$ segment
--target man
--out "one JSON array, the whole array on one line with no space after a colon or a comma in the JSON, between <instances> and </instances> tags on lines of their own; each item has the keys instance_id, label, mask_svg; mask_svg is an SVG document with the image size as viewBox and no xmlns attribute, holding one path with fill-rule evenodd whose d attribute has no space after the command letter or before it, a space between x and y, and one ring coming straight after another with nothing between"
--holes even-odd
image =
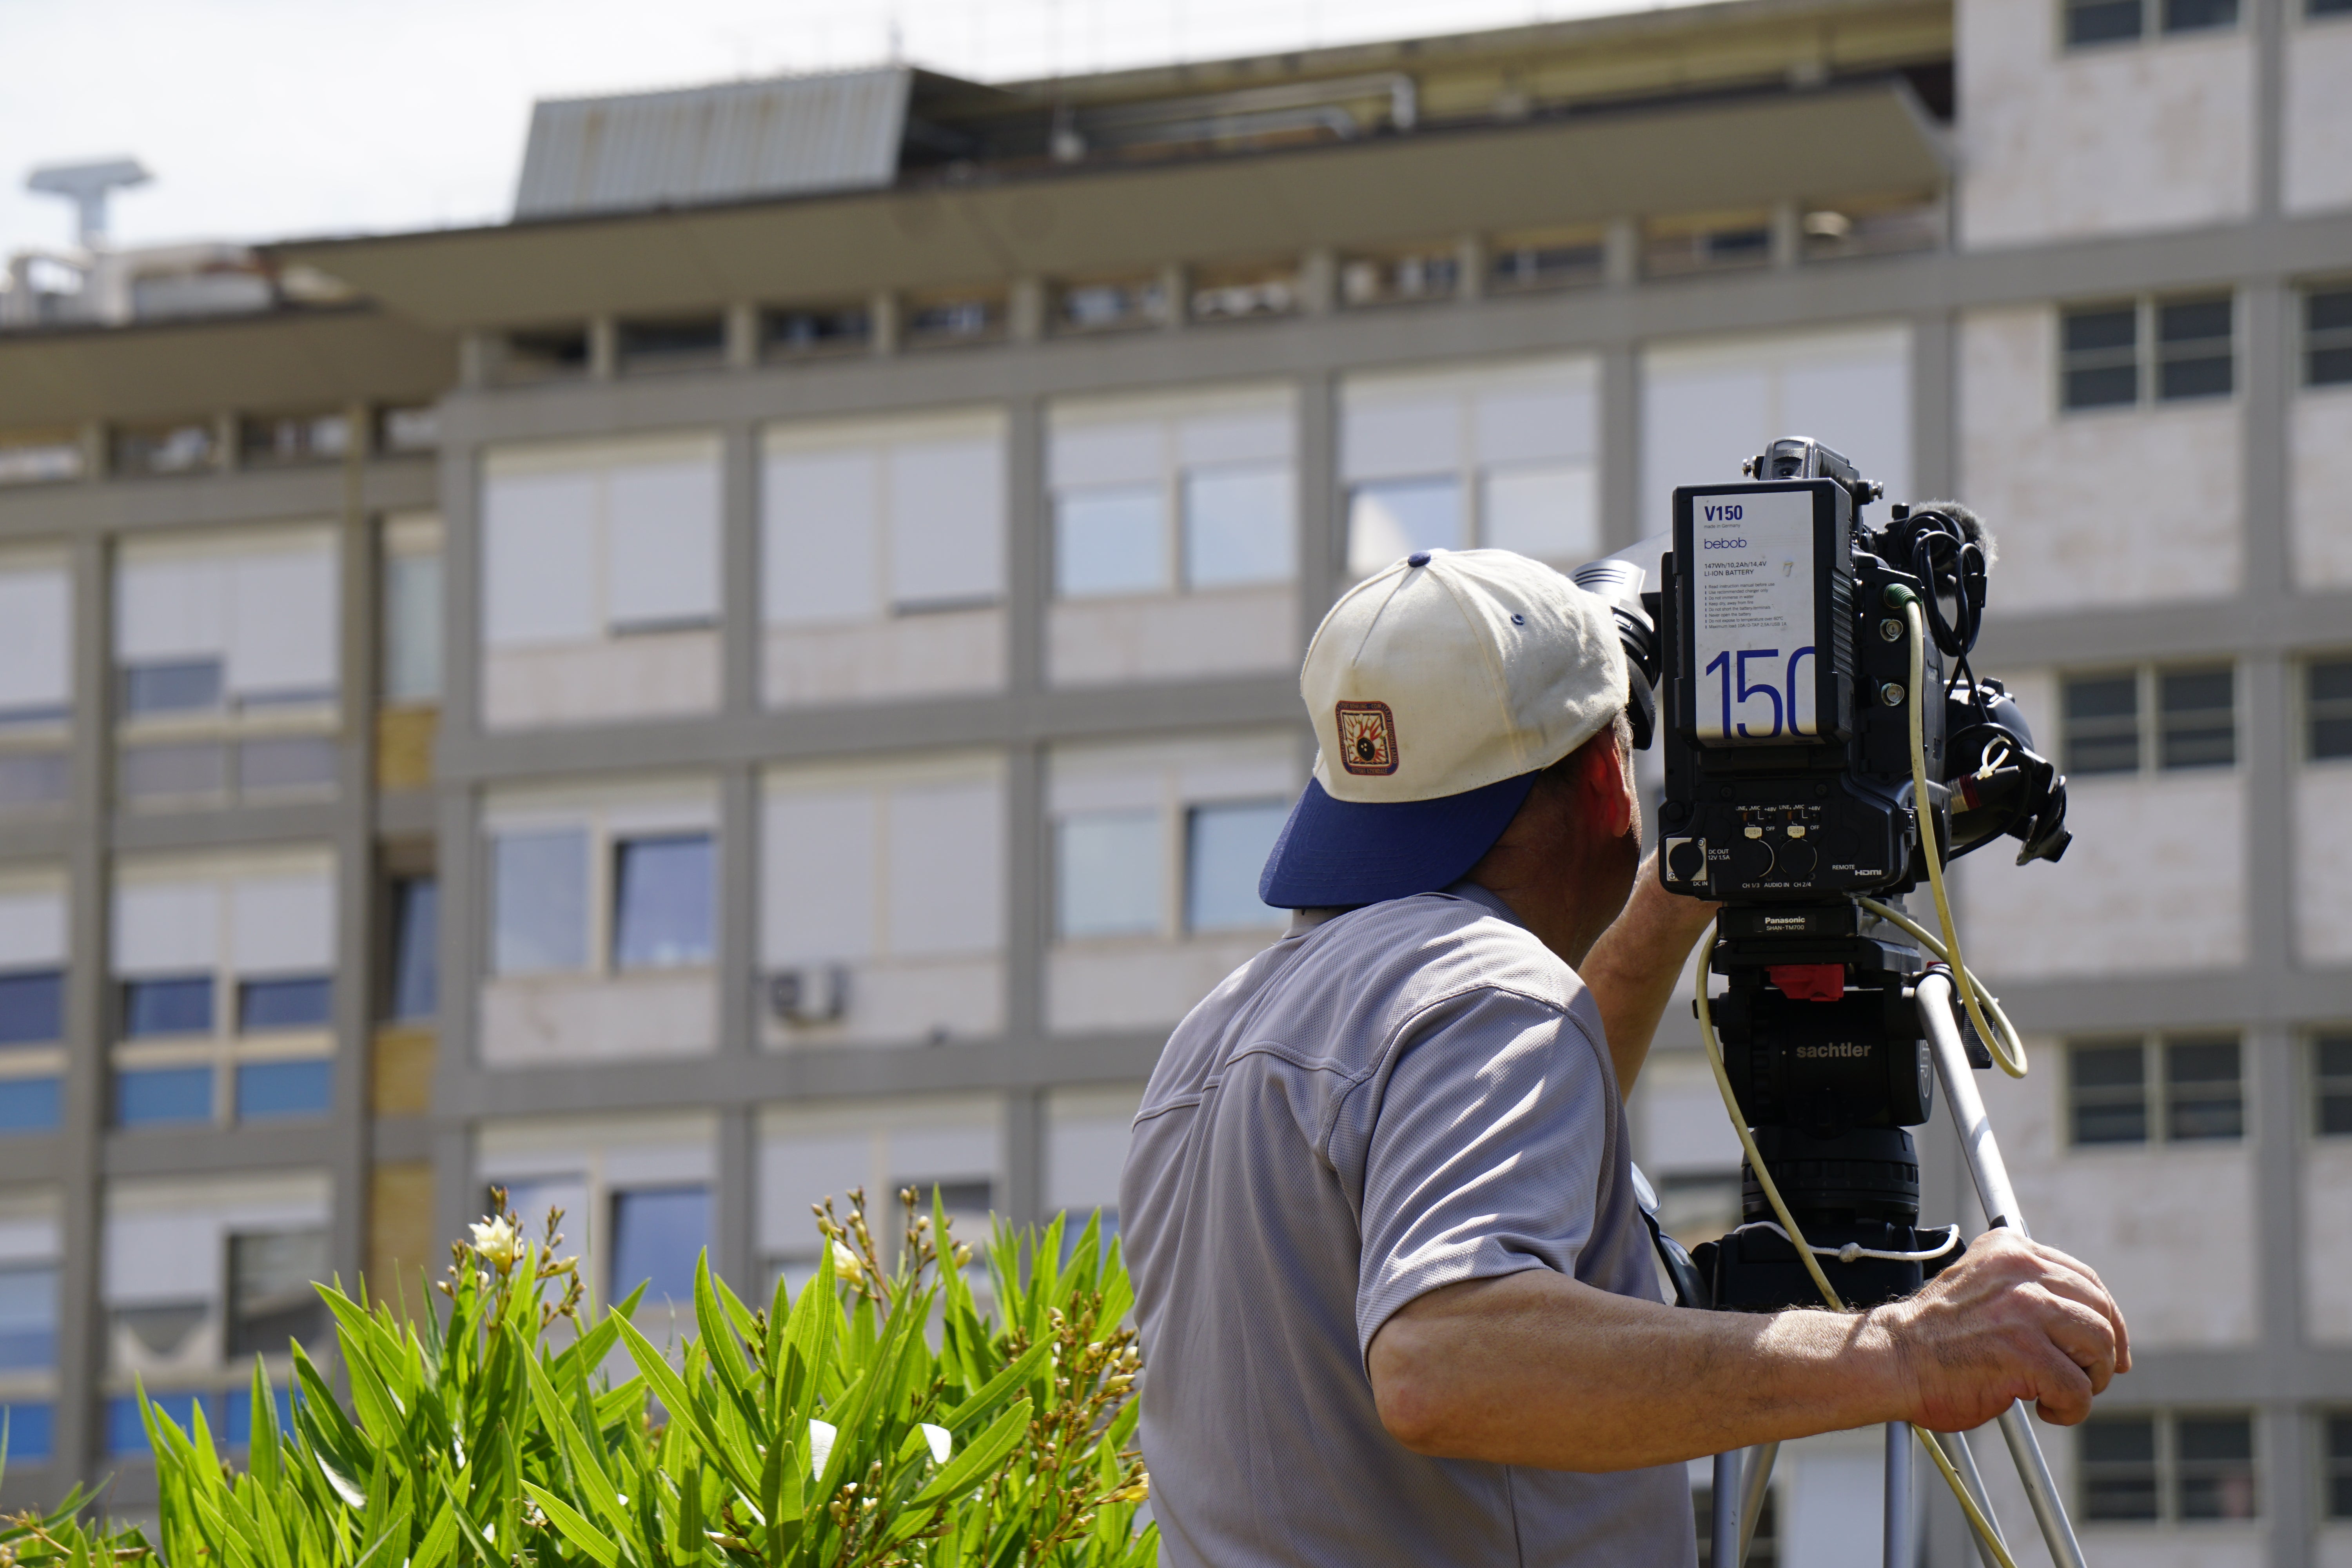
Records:
<instances>
[{"instance_id":1,"label":"man","mask_svg":"<svg viewBox=\"0 0 2352 1568\"><path fill-rule=\"evenodd\" d=\"M1121 1214L1147 1361L1141 1438L1171 1568L1540 1563L1666 1566L1696 1558L1684 1460L1736 1447L1901 1418L1943 1430L1975 1427L2021 1396L2071 1424L2129 1358L2123 1320L2092 1270L2054 1250L1993 1232L1916 1297L1859 1315L1701 1313L1665 1305L1633 1190L1622 1101L1709 907L1666 894L1638 867L1641 824L1624 722L1627 670L1607 607L1548 568L1501 551L1417 553L1349 592L1318 629L1300 679L1321 752L1260 883L1266 902L1299 911L1286 937L1227 979L1174 1032L1143 1099L1122 1184Z\"/></svg>"}]
</instances>

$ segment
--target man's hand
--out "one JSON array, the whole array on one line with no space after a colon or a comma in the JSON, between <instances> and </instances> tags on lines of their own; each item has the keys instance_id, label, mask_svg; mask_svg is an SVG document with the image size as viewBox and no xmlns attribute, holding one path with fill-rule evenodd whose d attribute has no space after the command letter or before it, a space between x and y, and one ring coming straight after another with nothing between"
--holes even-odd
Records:
<instances>
[{"instance_id":1,"label":"man's hand","mask_svg":"<svg viewBox=\"0 0 2352 1568\"><path fill-rule=\"evenodd\" d=\"M1911 1298L1874 1310L1868 1316L1890 1335L1910 1390L1908 1419L1937 1431L1973 1430L2021 1398L2034 1400L2044 1421L2073 1426L2088 1416L2093 1396L2130 1366L2128 1331L2120 1310L2092 1268L2056 1249L1997 1228L1973 1241L1964 1257Z\"/></svg>"}]
</instances>

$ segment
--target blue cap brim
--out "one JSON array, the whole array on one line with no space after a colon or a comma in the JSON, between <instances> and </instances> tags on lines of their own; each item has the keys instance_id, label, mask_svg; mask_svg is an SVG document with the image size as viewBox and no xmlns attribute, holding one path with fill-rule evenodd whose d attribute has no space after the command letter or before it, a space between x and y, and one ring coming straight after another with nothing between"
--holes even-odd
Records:
<instances>
[{"instance_id":1,"label":"blue cap brim","mask_svg":"<svg viewBox=\"0 0 2352 1568\"><path fill-rule=\"evenodd\" d=\"M1259 896L1269 907L1297 909L1362 905L1439 889L1458 879L1492 847L1526 799L1538 774L1531 772L1470 791L1421 802L1360 803L1337 800L1311 778L1282 829L1260 878Z\"/></svg>"}]
</instances>

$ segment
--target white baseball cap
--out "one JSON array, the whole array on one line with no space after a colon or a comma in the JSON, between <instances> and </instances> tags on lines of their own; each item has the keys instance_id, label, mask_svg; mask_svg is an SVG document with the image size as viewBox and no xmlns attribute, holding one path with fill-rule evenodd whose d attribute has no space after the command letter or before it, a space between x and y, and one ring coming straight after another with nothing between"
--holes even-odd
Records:
<instances>
[{"instance_id":1,"label":"white baseball cap","mask_svg":"<svg viewBox=\"0 0 2352 1568\"><path fill-rule=\"evenodd\" d=\"M1284 909L1357 905L1435 889L1459 879L1486 852L1522 804L1537 774L1609 726L1628 703L1628 671L1610 605L1553 569L1509 551L1418 552L1355 586L1340 598L1320 624L1303 661L1300 688L1319 742L1313 776L1287 820L1260 879L1261 899Z\"/></svg>"}]
</instances>

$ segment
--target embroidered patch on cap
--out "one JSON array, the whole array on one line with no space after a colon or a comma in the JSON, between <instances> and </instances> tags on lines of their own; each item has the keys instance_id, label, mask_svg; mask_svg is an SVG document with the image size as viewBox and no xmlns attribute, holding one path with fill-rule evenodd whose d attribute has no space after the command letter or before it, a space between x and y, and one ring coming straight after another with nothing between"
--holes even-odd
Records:
<instances>
[{"instance_id":1,"label":"embroidered patch on cap","mask_svg":"<svg viewBox=\"0 0 2352 1568\"><path fill-rule=\"evenodd\" d=\"M1392 712L1384 702L1339 701L1336 706L1341 763L1348 772L1364 776L1394 773L1398 765L1398 748Z\"/></svg>"}]
</instances>

